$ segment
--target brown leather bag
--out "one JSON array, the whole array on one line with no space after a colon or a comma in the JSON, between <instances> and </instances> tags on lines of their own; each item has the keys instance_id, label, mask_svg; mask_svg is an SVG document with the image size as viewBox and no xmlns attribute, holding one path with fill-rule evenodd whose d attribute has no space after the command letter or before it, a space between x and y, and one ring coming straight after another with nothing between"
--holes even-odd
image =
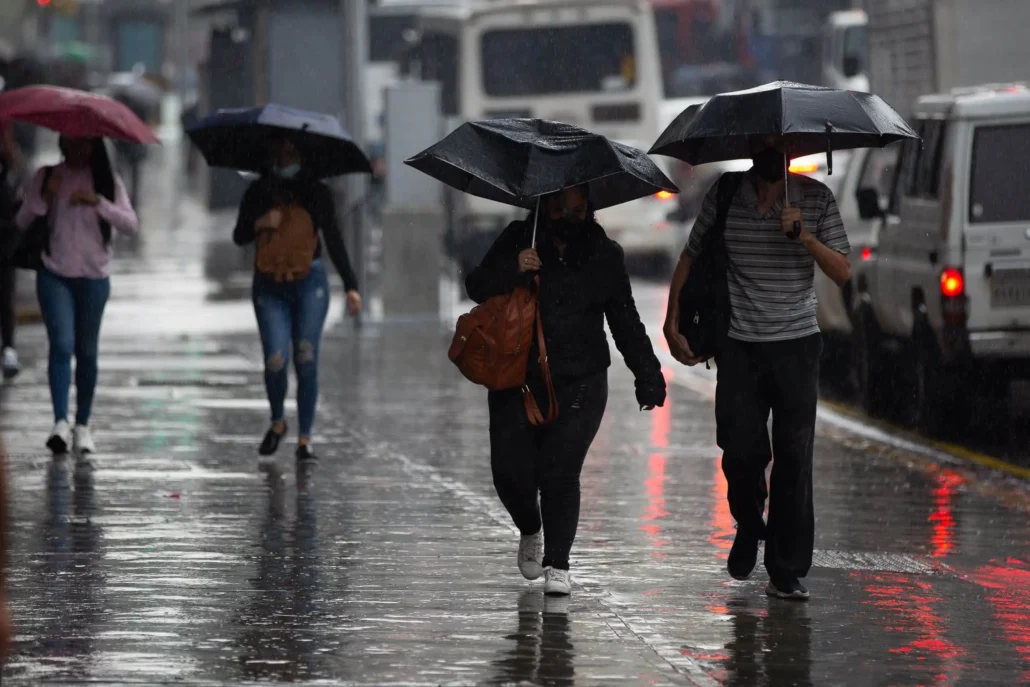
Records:
<instances>
[{"instance_id":1,"label":"brown leather bag","mask_svg":"<svg viewBox=\"0 0 1030 687\"><path fill-rule=\"evenodd\" d=\"M318 235L311 216L305 208L295 204L278 205L258 221L259 232L256 242L256 253L255 264L258 272L278 282L290 282L305 279L310 272L311 264L318 246ZM277 226L271 227L271 215L277 212L281 215Z\"/></svg>"},{"instance_id":2,"label":"brown leather bag","mask_svg":"<svg viewBox=\"0 0 1030 687\"><path fill-rule=\"evenodd\" d=\"M551 378L536 291L540 284L537 276L533 290L522 287L516 288L512 293L493 297L459 317L448 356L467 379L492 391L499 391L521 387L525 406L530 423L536 426L552 423L558 416L558 405ZM526 384L526 378L534 325L536 329L542 371L548 395L548 411L546 417L541 411L532 393Z\"/></svg>"}]
</instances>

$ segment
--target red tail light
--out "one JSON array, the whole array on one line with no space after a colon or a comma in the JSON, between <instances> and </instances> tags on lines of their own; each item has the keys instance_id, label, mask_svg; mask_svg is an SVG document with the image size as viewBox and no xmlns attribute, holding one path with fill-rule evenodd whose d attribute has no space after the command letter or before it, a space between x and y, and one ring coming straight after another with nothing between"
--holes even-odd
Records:
<instances>
[{"instance_id":1,"label":"red tail light","mask_svg":"<svg viewBox=\"0 0 1030 687\"><path fill-rule=\"evenodd\" d=\"M949 267L942 270L940 278L940 284L941 294L946 297L951 298L962 296L964 292L964 278L962 273L958 268Z\"/></svg>"},{"instance_id":2,"label":"red tail light","mask_svg":"<svg viewBox=\"0 0 1030 687\"><path fill-rule=\"evenodd\" d=\"M863 261L867 261L871 260L873 256L873 252L871 248L866 247L862 249L861 254L861 258Z\"/></svg>"}]
</instances>

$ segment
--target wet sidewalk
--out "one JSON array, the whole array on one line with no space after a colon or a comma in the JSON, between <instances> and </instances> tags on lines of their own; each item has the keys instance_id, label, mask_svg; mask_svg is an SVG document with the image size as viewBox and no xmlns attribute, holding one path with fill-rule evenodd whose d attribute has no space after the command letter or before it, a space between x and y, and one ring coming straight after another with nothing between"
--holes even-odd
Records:
<instances>
[{"instance_id":1,"label":"wet sidewalk","mask_svg":"<svg viewBox=\"0 0 1030 687\"><path fill-rule=\"evenodd\" d=\"M224 222L186 204L182 228L155 231L122 262L104 331L96 419L99 454L89 468L51 459L41 447L51 423L41 331L23 329L22 345L32 364L14 384L3 388L0 425L11 456L12 606L18 630L14 655L3 671L3 685L50 683L141 684L399 684L992 685L1030 682L1030 527L1025 486L942 463L925 451L880 441L874 433L825 417L820 425L816 463L817 563L807 581L814 598L806 604L768 600L763 574L735 583L724 571L734 532L715 444L710 375L669 365L670 403L650 414L637 411L630 376L620 361L612 368L609 411L583 472L583 515L572 562L576 586L570 601L547 599L517 573L517 534L493 493L488 465L485 394L462 379L446 359L447 326L370 324L359 330L341 320L338 298L323 350L323 397L315 440L323 461L311 472L297 476L287 445L274 470L259 471L254 449L267 423L259 353L249 303L236 292L246 278L208 240ZM636 290L651 333L657 336L662 288L639 283Z\"/></svg>"}]
</instances>

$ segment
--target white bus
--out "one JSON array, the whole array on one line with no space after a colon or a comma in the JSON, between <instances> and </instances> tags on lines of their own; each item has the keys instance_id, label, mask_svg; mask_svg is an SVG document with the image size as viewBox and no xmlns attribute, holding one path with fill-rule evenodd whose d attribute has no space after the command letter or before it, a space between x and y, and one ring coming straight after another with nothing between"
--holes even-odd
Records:
<instances>
[{"instance_id":1,"label":"white bus","mask_svg":"<svg viewBox=\"0 0 1030 687\"><path fill-rule=\"evenodd\" d=\"M507 117L529 117L563 121L646 150L660 134L659 110L663 96L657 37L651 4L644 0L521 0L424 9L418 17L419 43L409 55L407 67L414 77L441 83L443 108L450 130L468 120ZM602 211L598 217L611 237L620 242L629 255L652 254L666 262L683 247L683 228L666 220L677 204L668 193ZM524 211L451 192L448 199L452 226L465 267L476 263L503 225Z\"/></svg>"}]
</instances>

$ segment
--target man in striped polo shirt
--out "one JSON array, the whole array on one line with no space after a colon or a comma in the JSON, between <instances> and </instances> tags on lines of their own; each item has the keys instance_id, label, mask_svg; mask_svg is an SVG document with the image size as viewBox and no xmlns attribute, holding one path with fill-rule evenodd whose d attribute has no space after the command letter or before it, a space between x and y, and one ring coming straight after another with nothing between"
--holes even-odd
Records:
<instances>
[{"instance_id":1,"label":"man in striped polo shirt","mask_svg":"<svg viewBox=\"0 0 1030 687\"><path fill-rule=\"evenodd\" d=\"M806 576L811 565L814 542L814 516L812 496L812 468L820 357L823 347L816 318L815 265L840 286L850 279L849 242L832 192L823 184L806 176L790 175L788 204L784 204L786 141L773 137L760 137L751 141L753 168L743 175L728 212L724 237L729 263L728 281L731 306L729 337L717 355L716 419L718 444L724 451L722 466L727 480L729 508L738 525L727 567L734 579L748 579L756 566L759 540L766 540L765 564L771 580L766 593L783 598L808 599L808 591L799 579ZM700 363L679 331L678 295L702 246L701 240L716 221L718 181L707 194L673 278L664 333L677 360L691 366ZM768 524L763 518L767 493L764 470L773 457ZM794 221L801 221L800 237L792 239ZM773 419L771 446L768 422L771 411Z\"/></svg>"}]
</instances>

